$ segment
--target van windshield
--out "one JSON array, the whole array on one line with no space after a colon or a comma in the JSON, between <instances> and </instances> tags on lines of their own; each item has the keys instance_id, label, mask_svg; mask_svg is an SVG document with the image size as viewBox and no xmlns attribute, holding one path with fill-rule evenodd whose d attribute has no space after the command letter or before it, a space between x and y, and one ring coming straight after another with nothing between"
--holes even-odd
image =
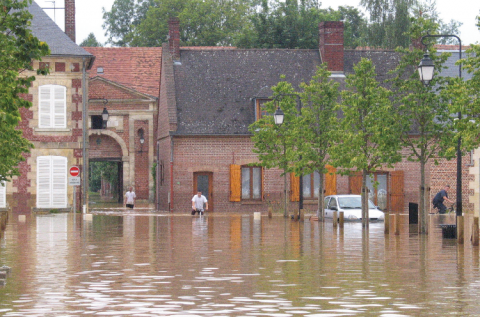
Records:
<instances>
[{"instance_id":1,"label":"van windshield","mask_svg":"<svg viewBox=\"0 0 480 317\"><path fill-rule=\"evenodd\" d=\"M339 197L338 199L339 207L342 209L361 209L361 196L352 196L350 197ZM375 208L375 206L369 199L369 209L371 209Z\"/></svg>"}]
</instances>

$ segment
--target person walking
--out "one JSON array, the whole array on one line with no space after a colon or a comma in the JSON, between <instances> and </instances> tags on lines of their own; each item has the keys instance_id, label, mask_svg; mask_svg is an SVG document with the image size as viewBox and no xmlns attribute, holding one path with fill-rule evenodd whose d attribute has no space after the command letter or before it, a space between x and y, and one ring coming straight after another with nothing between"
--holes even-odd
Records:
<instances>
[{"instance_id":1,"label":"person walking","mask_svg":"<svg viewBox=\"0 0 480 317\"><path fill-rule=\"evenodd\" d=\"M434 206L434 208L438 209L440 214L445 214L447 209L447 208L444 203L445 201L449 202L453 204L455 202L448 198L448 190L450 189L450 185L446 185L445 187L436 194L432 202Z\"/></svg>"},{"instance_id":2,"label":"person walking","mask_svg":"<svg viewBox=\"0 0 480 317\"><path fill-rule=\"evenodd\" d=\"M127 208L129 208L133 209L135 204L135 200L136 196L134 190L133 192L133 187L129 187L129 191L127 191L125 195L125 199L124 204L125 204Z\"/></svg>"},{"instance_id":3,"label":"person walking","mask_svg":"<svg viewBox=\"0 0 480 317\"><path fill-rule=\"evenodd\" d=\"M208 209L208 202L206 198L202 193L201 191L198 191L196 195L193 196L192 201L192 215L195 215L196 212L198 212L200 216L204 214L204 203L205 205L205 211L209 210Z\"/></svg>"}]
</instances>

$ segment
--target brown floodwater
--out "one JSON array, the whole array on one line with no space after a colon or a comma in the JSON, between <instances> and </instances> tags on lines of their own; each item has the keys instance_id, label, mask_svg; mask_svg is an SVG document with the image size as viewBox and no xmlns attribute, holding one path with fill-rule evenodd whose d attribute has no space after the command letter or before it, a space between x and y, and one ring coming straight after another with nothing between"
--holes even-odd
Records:
<instances>
[{"instance_id":1,"label":"brown floodwater","mask_svg":"<svg viewBox=\"0 0 480 317\"><path fill-rule=\"evenodd\" d=\"M196 216L134 211L126 212L112 211L84 215L80 214L24 215L11 214L0 242L0 265L12 267L5 286L0 286L0 316L278 316L480 316L480 288L479 251L466 237L464 245L457 245L456 240L444 239L436 217L428 235L417 235L415 226L404 225L400 235L384 235L384 223L372 223L367 231L358 223L347 223L343 230L333 228L332 223L296 222L279 216L256 219L251 215L212 213L202 217ZM451 223L454 218L442 218L440 222Z\"/></svg>"}]
</instances>

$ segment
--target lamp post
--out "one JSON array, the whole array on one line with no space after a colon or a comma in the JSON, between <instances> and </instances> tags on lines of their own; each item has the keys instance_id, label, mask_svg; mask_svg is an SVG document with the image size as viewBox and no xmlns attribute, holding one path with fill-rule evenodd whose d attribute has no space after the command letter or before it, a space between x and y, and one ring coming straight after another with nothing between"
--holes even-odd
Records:
<instances>
[{"instance_id":1,"label":"lamp post","mask_svg":"<svg viewBox=\"0 0 480 317\"><path fill-rule=\"evenodd\" d=\"M303 176L304 175L300 174L299 179L299 218L301 214L301 210L303 209ZM288 96L292 96L296 97L297 101L297 108L300 116L301 114L302 105L300 96L297 94L279 94L274 98L274 102L279 102L277 101L281 98L280 97ZM284 114L279 105L278 105L274 115L275 125L279 125L283 124L284 120ZM285 212L284 216L287 217L286 210L286 204L285 206ZM300 161L302 159L301 155L300 157ZM286 193L285 191L285 195L286 197Z\"/></svg>"},{"instance_id":2,"label":"lamp post","mask_svg":"<svg viewBox=\"0 0 480 317\"><path fill-rule=\"evenodd\" d=\"M456 216L462 216L462 169L461 138L459 136L457 146L457 173L456 196L457 207L456 210ZM421 79L425 85L428 85L433 78L434 70L434 63L430 58L428 54L425 54L418 67L419 74ZM446 34L447 35L433 35L427 34L421 38L421 43L426 46L423 39L432 37L435 38L440 38L453 37L457 39L459 43L459 59L462 59L462 47L461 40L458 36ZM462 68L460 63L459 68L459 78L462 78ZM461 119L461 113L459 110L458 115L458 119Z\"/></svg>"}]
</instances>

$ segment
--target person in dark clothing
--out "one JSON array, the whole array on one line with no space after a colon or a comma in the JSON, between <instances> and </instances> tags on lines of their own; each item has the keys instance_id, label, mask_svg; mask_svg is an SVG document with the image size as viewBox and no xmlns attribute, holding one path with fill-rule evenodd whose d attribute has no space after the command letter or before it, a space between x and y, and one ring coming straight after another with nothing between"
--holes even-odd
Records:
<instances>
[{"instance_id":1,"label":"person in dark clothing","mask_svg":"<svg viewBox=\"0 0 480 317\"><path fill-rule=\"evenodd\" d=\"M433 200L433 202L434 208L438 209L440 214L445 214L447 208L444 203L445 201L449 202L453 204L455 202L448 198L448 191L450 188L449 184L448 186L447 184L444 189L440 190L435 196Z\"/></svg>"}]
</instances>

